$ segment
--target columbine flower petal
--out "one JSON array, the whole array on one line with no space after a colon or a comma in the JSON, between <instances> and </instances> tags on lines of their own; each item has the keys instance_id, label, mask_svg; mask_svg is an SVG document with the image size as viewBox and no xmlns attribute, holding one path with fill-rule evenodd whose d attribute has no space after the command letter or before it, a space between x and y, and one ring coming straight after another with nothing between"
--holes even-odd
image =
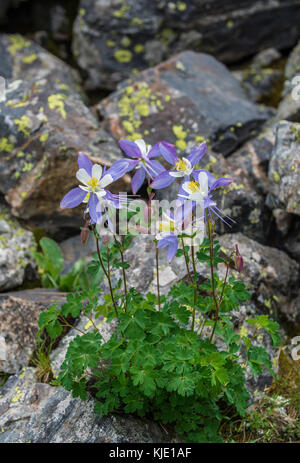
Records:
<instances>
[{"instance_id":1,"label":"columbine flower petal","mask_svg":"<svg viewBox=\"0 0 300 463\"><path fill-rule=\"evenodd\" d=\"M145 179L145 173L144 169L140 168L138 168L132 179L132 190L135 195L137 192L141 187Z\"/></svg>"},{"instance_id":2,"label":"columbine flower petal","mask_svg":"<svg viewBox=\"0 0 300 463\"><path fill-rule=\"evenodd\" d=\"M89 174L87 173L85 169L81 168L77 171L76 176L77 180L86 185L87 185L91 178Z\"/></svg>"},{"instance_id":3,"label":"columbine flower petal","mask_svg":"<svg viewBox=\"0 0 300 463\"><path fill-rule=\"evenodd\" d=\"M92 173L92 169L93 165L91 161L88 157L88 156L81 152L79 152L78 157L78 163L79 169L84 169L91 177Z\"/></svg>"},{"instance_id":4,"label":"columbine flower petal","mask_svg":"<svg viewBox=\"0 0 300 463\"><path fill-rule=\"evenodd\" d=\"M121 148L126 154L128 156L132 158L141 158L142 156L141 150L140 149L138 145L134 142L125 139L121 139L119 143Z\"/></svg>"},{"instance_id":5,"label":"columbine flower petal","mask_svg":"<svg viewBox=\"0 0 300 463\"><path fill-rule=\"evenodd\" d=\"M97 164L94 164L92 168L92 177L97 178L95 179L100 180L100 177L101 179L103 169L101 165Z\"/></svg>"},{"instance_id":6,"label":"columbine flower petal","mask_svg":"<svg viewBox=\"0 0 300 463\"><path fill-rule=\"evenodd\" d=\"M150 186L151 188L155 189L159 189L169 187L167 186L171 185L174 180L175 179L171 177L173 176L170 176L168 171L164 171L164 172L158 175L153 181Z\"/></svg>"},{"instance_id":7,"label":"columbine flower petal","mask_svg":"<svg viewBox=\"0 0 300 463\"><path fill-rule=\"evenodd\" d=\"M107 173L106 173L101 180L100 179L99 186L100 188L104 188L110 184L114 181L113 176Z\"/></svg>"},{"instance_id":8,"label":"columbine flower petal","mask_svg":"<svg viewBox=\"0 0 300 463\"><path fill-rule=\"evenodd\" d=\"M81 190L83 189L77 187L71 190L65 195L60 204L60 207L64 209L65 208L72 208L77 206L82 203L86 196L86 191Z\"/></svg>"},{"instance_id":9,"label":"columbine flower petal","mask_svg":"<svg viewBox=\"0 0 300 463\"><path fill-rule=\"evenodd\" d=\"M194 147L193 147L188 158L192 166L196 165L205 154L206 153L206 149L207 147L206 142L204 142L199 145Z\"/></svg>"}]
</instances>

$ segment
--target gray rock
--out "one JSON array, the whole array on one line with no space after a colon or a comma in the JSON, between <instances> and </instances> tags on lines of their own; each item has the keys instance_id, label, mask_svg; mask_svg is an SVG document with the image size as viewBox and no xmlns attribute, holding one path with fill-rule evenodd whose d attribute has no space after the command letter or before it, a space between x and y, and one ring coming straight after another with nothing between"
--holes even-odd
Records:
<instances>
[{"instance_id":1,"label":"gray rock","mask_svg":"<svg viewBox=\"0 0 300 463\"><path fill-rule=\"evenodd\" d=\"M87 242L84 246L81 241L80 235L76 235L65 240L59 244L60 248L62 252L64 261L63 274L70 272L72 268L76 261L83 258L86 262L90 261L97 250L96 243L93 236L90 236Z\"/></svg>"},{"instance_id":2,"label":"gray rock","mask_svg":"<svg viewBox=\"0 0 300 463\"><path fill-rule=\"evenodd\" d=\"M19 372L21 368L27 365L30 358L34 351L36 344L36 336L38 329L38 320L40 313L53 303L57 301L61 303L65 302L65 295L54 290L35 289L31 290L8 293L0 295L0 371L12 374Z\"/></svg>"},{"instance_id":3,"label":"gray rock","mask_svg":"<svg viewBox=\"0 0 300 463\"><path fill-rule=\"evenodd\" d=\"M35 243L33 235L31 232L22 228L15 219L14 220L6 207L0 205L0 291L3 291L21 286L27 277L34 279L36 263L30 253L30 251L35 249Z\"/></svg>"},{"instance_id":4,"label":"gray rock","mask_svg":"<svg viewBox=\"0 0 300 463\"><path fill-rule=\"evenodd\" d=\"M62 198L69 190L78 184L75 175L78 168L77 161L78 152L83 151L92 156L93 162L110 165L122 155L114 140L100 127L98 121L84 104L79 94L69 86L57 82L52 84L48 77L34 82L30 80L26 81L19 80L9 81L7 88L7 101L0 103L0 154L1 158L0 175L0 189L12 209L13 214L52 234L62 233L62 239L70 228L78 230L82 222L83 207L61 211L59 204ZM126 191L129 185L129 180L127 176L115 183L113 192Z\"/></svg>"},{"instance_id":5,"label":"gray rock","mask_svg":"<svg viewBox=\"0 0 300 463\"><path fill-rule=\"evenodd\" d=\"M300 215L300 177L299 173L300 167L300 124L295 124L285 121L283 121L278 124L276 131L276 141L274 149L273 149L269 166L270 193L267 199L268 205L274 208L281 208L290 213Z\"/></svg>"},{"instance_id":6,"label":"gray rock","mask_svg":"<svg viewBox=\"0 0 300 463\"><path fill-rule=\"evenodd\" d=\"M81 80L78 72L50 53L36 43L29 39L17 34L12 35L4 34L0 34L0 50L1 54L0 75L6 79L32 81L32 85L39 80L47 79L50 88L55 84L62 88L70 87L80 92L80 86Z\"/></svg>"},{"instance_id":7,"label":"gray rock","mask_svg":"<svg viewBox=\"0 0 300 463\"><path fill-rule=\"evenodd\" d=\"M56 388L46 384L37 383L34 369L26 368L20 375L10 377L0 392L0 430L0 443L133 443L174 442L174 437L163 432L159 425L146 419L142 419L124 415L110 415L100 419L94 414L94 400L90 397L86 402L78 398L74 399L70 393L61 388Z\"/></svg>"},{"instance_id":8,"label":"gray rock","mask_svg":"<svg viewBox=\"0 0 300 463\"><path fill-rule=\"evenodd\" d=\"M268 112L260 109L248 100L245 93L224 65L215 60L212 56L187 51L176 56L156 67L143 72L122 84L117 91L101 102L99 108L105 119L106 128L110 131L116 140L123 138L143 138L149 143L165 140L175 143L179 150L184 150L204 138L209 140L213 149L227 155L233 151L257 129L262 125L269 116Z\"/></svg>"},{"instance_id":9,"label":"gray rock","mask_svg":"<svg viewBox=\"0 0 300 463\"><path fill-rule=\"evenodd\" d=\"M271 106L277 106L281 97L281 91L284 79L283 71L278 69L266 68L262 68L255 66L251 66L250 68L243 72L243 85L252 101L265 104Z\"/></svg>"},{"instance_id":10,"label":"gray rock","mask_svg":"<svg viewBox=\"0 0 300 463\"><path fill-rule=\"evenodd\" d=\"M268 168L271 155L275 142L275 127L271 126L262 131L258 136L250 140L240 148L230 155L230 163L234 168L236 173L240 173L242 175L247 175L248 181L252 188L262 195L266 195L269 190Z\"/></svg>"},{"instance_id":11,"label":"gray rock","mask_svg":"<svg viewBox=\"0 0 300 463\"><path fill-rule=\"evenodd\" d=\"M267 68L275 63L281 59L282 57L281 53L276 49L274 48L267 48L260 52L254 57L252 61L252 65L261 68Z\"/></svg>"},{"instance_id":12,"label":"gray rock","mask_svg":"<svg viewBox=\"0 0 300 463\"><path fill-rule=\"evenodd\" d=\"M296 296L298 291L299 265L296 261L287 256L284 252L272 247L262 245L246 237L239 233L220 236L220 242L227 254L234 248L234 244L237 243L241 254L244 260L244 271L239 276L245 283L247 289L252 293L252 297L258 310L262 312L267 313L280 320L282 308L286 305Z\"/></svg>"},{"instance_id":13,"label":"gray rock","mask_svg":"<svg viewBox=\"0 0 300 463\"><path fill-rule=\"evenodd\" d=\"M277 116L277 120L281 120L283 119L296 122L300 122L300 76L300 41L290 55L287 61L285 71L285 81L283 93L283 98L278 108Z\"/></svg>"},{"instance_id":14,"label":"gray rock","mask_svg":"<svg viewBox=\"0 0 300 463\"><path fill-rule=\"evenodd\" d=\"M227 63L237 62L243 58L251 56L265 48L273 47L277 49L283 49L294 45L299 36L298 26L300 18L300 7L296 0L290 0L289 2L268 0L263 2L250 0L233 0L229 3L219 0L194 0L179 2L160 1L152 2L145 0L134 1L130 0L81 0L78 15L74 25L73 44L73 53L79 65L89 76L85 86L91 89L102 87L114 89L117 83L128 77L132 71L144 69L166 59L170 56L187 49L209 53Z\"/></svg>"}]
</instances>

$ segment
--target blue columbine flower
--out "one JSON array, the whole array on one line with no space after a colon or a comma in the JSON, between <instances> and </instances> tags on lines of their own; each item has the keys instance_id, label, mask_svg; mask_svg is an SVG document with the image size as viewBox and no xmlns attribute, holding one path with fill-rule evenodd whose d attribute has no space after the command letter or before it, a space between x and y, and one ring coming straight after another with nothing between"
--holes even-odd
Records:
<instances>
[{"instance_id":1,"label":"blue columbine flower","mask_svg":"<svg viewBox=\"0 0 300 463\"><path fill-rule=\"evenodd\" d=\"M128 172L136 168L136 171L132 179L132 190L135 195L139 189L140 189L147 175L149 179L153 180L156 176L165 171L165 168L157 161L152 159L160 155L159 143L151 147L151 145L147 145L143 139L136 140L135 142L123 139L124 140L120 140L120 146L127 156L133 158L132 160L128 160L129 166Z\"/></svg>"},{"instance_id":2,"label":"blue columbine flower","mask_svg":"<svg viewBox=\"0 0 300 463\"><path fill-rule=\"evenodd\" d=\"M157 244L158 249L168 248L167 254L168 262L172 261L176 254L179 243L178 239L186 235L191 236L200 243L202 243L204 236L204 231L205 227L203 217L202 220L202 225L200 220L197 221L197 227L194 226L192 222L192 210L189 206L193 202L189 202L183 204L176 208L173 215L171 211L163 213L163 219L159 224L159 231L156 236Z\"/></svg>"},{"instance_id":3,"label":"blue columbine flower","mask_svg":"<svg viewBox=\"0 0 300 463\"><path fill-rule=\"evenodd\" d=\"M119 195L114 195L105 188L116 180L124 175L128 170L128 162L124 159L117 161L107 170L98 164L93 164L85 154L79 152L78 161L79 169L76 174L76 178L83 184L78 187L74 188L65 195L60 204L61 208L72 208L77 206L82 203L87 203L87 208L86 212L89 212L91 223L98 223L101 219L101 202L111 205L116 208L121 207L124 198Z\"/></svg>"},{"instance_id":4,"label":"blue columbine flower","mask_svg":"<svg viewBox=\"0 0 300 463\"><path fill-rule=\"evenodd\" d=\"M212 195L215 189L219 187L229 185L234 180L224 177L217 179L210 173L204 170L193 171L194 180L182 183L183 194L179 191L178 197L183 199L185 201L187 200L192 203L193 209L198 203L203 213L204 220L206 217L206 210L211 217L213 213L228 225L229 225L224 218L225 216L228 220L233 221L218 208L216 202L213 200Z\"/></svg>"},{"instance_id":5,"label":"blue columbine flower","mask_svg":"<svg viewBox=\"0 0 300 463\"><path fill-rule=\"evenodd\" d=\"M194 167L206 153L206 148L207 146L205 142L192 148L191 152L187 158L183 157L180 159L177 154L174 145L167 142L160 142L158 148L160 153L166 160L168 162L173 165L175 169L163 172L157 176L151 184L151 188L155 189L159 189L167 187L177 178L182 178L184 182L188 181L194 170Z\"/></svg>"}]
</instances>

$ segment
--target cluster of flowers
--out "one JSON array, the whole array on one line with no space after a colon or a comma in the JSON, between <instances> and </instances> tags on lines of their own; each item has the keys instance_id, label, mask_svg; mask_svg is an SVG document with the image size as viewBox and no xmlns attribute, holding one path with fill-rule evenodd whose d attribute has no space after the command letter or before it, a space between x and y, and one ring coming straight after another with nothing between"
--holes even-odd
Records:
<instances>
[{"instance_id":1,"label":"cluster of flowers","mask_svg":"<svg viewBox=\"0 0 300 463\"><path fill-rule=\"evenodd\" d=\"M105 188L127 173L135 170L132 180L132 191L135 196L147 178L150 190L162 189L170 186L177 177L182 179L179 189L176 203L177 205L173 213L169 210L163 214L163 219L159 226L159 231L156 235L158 249L168 247L168 259L172 260L178 250L178 238L182 236L198 236L198 241L203 239L207 214L212 218L213 214L225 222L227 218L217 206L213 198L213 193L216 188L230 184L232 179L225 177L216 179L211 173L203 169L197 170L196 166L206 152L206 143L195 146L187 157L178 158L175 147L171 143L164 141L158 143L153 146L147 145L143 139L134 142L127 140L120 140L120 146L128 157L117 161L107 170L99 165L93 164L85 154L79 152L78 159L79 169L76 174L78 181L82 184L68 192L61 202L61 208L73 208L82 203L87 203L85 213L89 214L91 224L101 223L103 219L103 212L107 206L117 209L127 207L127 195L113 194ZM165 169L156 159L161 155L171 166L170 170ZM195 217L195 208L202 212Z\"/></svg>"}]
</instances>

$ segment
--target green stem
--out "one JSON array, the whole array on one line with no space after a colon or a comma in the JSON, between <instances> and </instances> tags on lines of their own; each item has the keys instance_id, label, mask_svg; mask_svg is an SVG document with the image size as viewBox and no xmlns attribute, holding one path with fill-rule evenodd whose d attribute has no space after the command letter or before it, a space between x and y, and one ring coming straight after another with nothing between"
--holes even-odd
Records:
<instances>
[{"instance_id":1,"label":"green stem","mask_svg":"<svg viewBox=\"0 0 300 463\"><path fill-rule=\"evenodd\" d=\"M158 302L159 311L161 311L160 293L159 275L159 259L158 261L159 251L157 247L156 248L156 272L157 284Z\"/></svg>"},{"instance_id":2,"label":"green stem","mask_svg":"<svg viewBox=\"0 0 300 463\"><path fill-rule=\"evenodd\" d=\"M125 313L127 310L127 288L126 273L125 269L122 267L123 280L124 284L125 300ZM123 265L125 263L124 258L123 247L123 243L122 241L122 246L120 248L121 261ZM123 242L123 237L122 240Z\"/></svg>"},{"instance_id":3,"label":"green stem","mask_svg":"<svg viewBox=\"0 0 300 463\"><path fill-rule=\"evenodd\" d=\"M192 238L191 247L192 263L193 267L194 279L194 298L193 303L194 301L194 306L196 305L197 301L197 292L196 271L195 253L194 246L194 242ZM193 309L192 329L193 330L194 330L195 322L195 307Z\"/></svg>"},{"instance_id":4,"label":"green stem","mask_svg":"<svg viewBox=\"0 0 300 463\"><path fill-rule=\"evenodd\" d=\"M209 238L210 259L211 280L212 284L212 289L216 310L215 321L210 340L211 343L214 335L218 320L220 306L218 301L216 292L214 276L213 255L213 239L211 231L211 221L209 216L207 214L207 226Z\"/></svg>"},{"instance_id":5,"label":"green stem","mask_svg":"<svg viewBox=\"0 0 300 463\"><path fill-rule=\"evenodd\" d=\"M93 233L96 241L97 251L98 258L103 271L108 281L111 296L115 312L117 317L118 317L118 313L116 303L114 298L109 269L109 250L107 246L108 266L108 270L106 271L101 255L99 244L99 238L95 230L95 227L93 227Z\"/></svg>"}]
</instances>

